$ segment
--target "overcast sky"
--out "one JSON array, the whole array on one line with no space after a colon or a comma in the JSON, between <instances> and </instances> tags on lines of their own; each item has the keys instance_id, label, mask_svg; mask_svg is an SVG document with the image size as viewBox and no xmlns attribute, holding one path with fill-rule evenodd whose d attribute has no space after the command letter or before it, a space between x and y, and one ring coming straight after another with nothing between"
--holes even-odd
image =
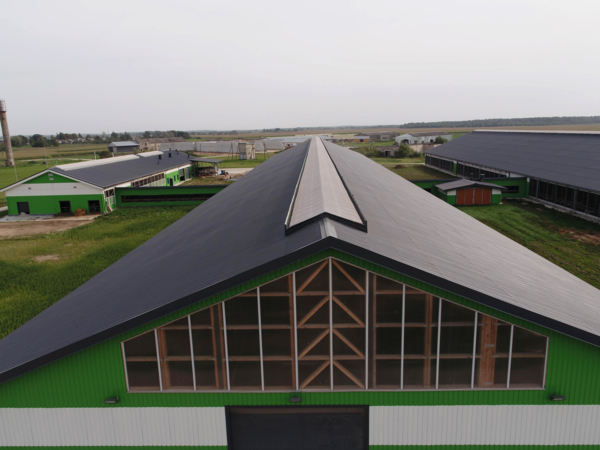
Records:
<instances>
[{"instance_id":1,"label":"overcast sky","mask_svg":"<svg viewBox=\"0 0 600 450\"><path fill-rule=\"evenodd\" d=\"M354 1L304 0L300 2L252 0L212 1L184 0L154 1L56 1L0 0L2 23L0 30L0 98L6 99L11 134L156 130L241 129L305 126L399 124L404 122L512 117L600 114L600 1L565 0L471 1Z\"/></svg>"}]
</instances>

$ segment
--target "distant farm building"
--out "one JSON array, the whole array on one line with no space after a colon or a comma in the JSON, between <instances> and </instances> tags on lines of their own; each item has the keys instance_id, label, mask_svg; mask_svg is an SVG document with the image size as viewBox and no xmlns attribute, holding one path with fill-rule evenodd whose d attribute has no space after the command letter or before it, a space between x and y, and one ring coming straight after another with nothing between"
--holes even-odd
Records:
<instances>
[{"instance_id":1,"label":"distant farm building","mask_svg":"<svg viewBox=\"0 0 600 450\"><path fill-rule=\"evenodd\" d=\"M399 134L400 133L389 131L382 131L380 132L374 132L362 133L362 135L367 136L369 137L370 141L370 142L389 141L394 140Z\"/></svg>"},{"instance_id":2,"label":"distant farm building","mask_svg":"<svg viewBox=\"0 0 600 450\"><path fill-rule=\"evenodd\" d=\"M163 186L174 186L189 178L191 163L189 155L174 151L172 152L150 152L56 166L34 175L4 188L0 192L5 192L9 215L30 214L49 214L74 213L78 209L83 209L88 213L105 213L115 206L115 188L128 187Z\"/></svg>"},{"instance_id":3,"label":"distant farm building","mask_svg":"<svg viewBox=\"0 0 600 450\"><path fill-rule=\"evenodd\" d=\"M353 138L353 142L356 143L367 143L371 141L371 137L367 135L355 135Z\"/></svg>"},{"instance_id":4,"label":"distant farm building","mask_svg":"<svg viewBox=\"0 0 600 450\"><path fill-rule=\"evenodd\" d=\"M505 186L512 185L516 188L521 179L526 183L524 195L558 209L595 221L600 220L600 132L476 130L453 141L430 150L426 151L426 165L444 172L463 177L477 179L483 176L488 181L495 179L502 180Z\"/></svg>"},{"instance_id":5,"label":"distant farm building","mask_svg":"<svg viewBox=\"0 0 600 450\"><path fill-rule=\"evenodd\" d=\"M254 143L251 141L244 142L239 142L237 148L240 161L241 160L253 160L256 158L255 147Z\"/></svg>"},{"instance_id":6,"label":"distant farm building","mask_svg":"<svg viewBox=\"0 0 600 450\"><path fill-rule=\"evenodd\" d=\"M161 144L179 143L186 142L186 139L177 137L171 138L140 138L136 139L140 146L140 151L153 151L160 150Z\"/></svg>"},{"instance_id":7,"label":"distant farm building","mask_svg":"<svg viewBox=\"0 0 600 450\"><path fill-rule=\"evenodd\" d=\"M409 133L398 136L395 139L396 142L400 144L404 143L409 145L418 144L426 144L435 142L436 138L440 137L448 141L452 140L452 134L444 132L423 132L421 133Z\"/></svg>"},{"instance_id":8,"label":"distant farm building","mask_svg":"<svg viewBox=\"0 0 600 450\"><path fill-rule=\"evenodd\" d=\"M117 153L130 153L139 151L140 149L139 143L135 141L121 141L119 142L111 142L108 146L108 151L114 154Z\"/></svg>"},{"instance_id":9,"label":"distant farm building","mask_svg":"<svg viewBox=\"0 0 600 450\"><path fill-rule=\"evenodd\" d=\"M483 205L498 204L502 198L502 191L508 188L500 186L494 184L481 181L466 180L460 179L461 180L452 181L436 185L434 194L441 198L448 203L457 206Z\"/></svg>"}]
</instances>

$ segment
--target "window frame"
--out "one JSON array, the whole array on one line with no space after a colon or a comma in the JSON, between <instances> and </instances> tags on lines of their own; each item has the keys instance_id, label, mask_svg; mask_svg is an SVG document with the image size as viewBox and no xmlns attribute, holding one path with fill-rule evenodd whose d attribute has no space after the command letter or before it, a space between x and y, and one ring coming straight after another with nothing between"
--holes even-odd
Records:
<instances>
[{"instance_id":1,"label":"window frame","mask_svg":"<svg viewBox=\"0 0 600 450\"><path fill-rule=\"evenodd\" d=\"M344 261L332 257L328 257L231 297L220 301L121 341L123 369L128 393L238 393L279 393L288 391L311 392L433 392L464 391L506 391L545 390L550 340L550 336L481 312L452 300L432 294L412 286ZM365 360L365 388L334 389L333 380L333 370L330 370L331 385L326 389L313 389L300 386L298 347L298 322L296 274L301 270L327 262L329 277L329 299L326 303L331 309L334 302L332 271L334 261L354 267L365 272ZM227 318L225 303L229 300L256 292L257 296L257 305L260 305L260 288L286 277L292 278L290 286L293 308L290 312L293 316L293 337L292 350L294 354L292 358L295 385L291 389L265 390L262 328L259 323L260 349L261 389L232 389L229 365L229 352L227 334ZM476 355L478 323L478 317L487 316L494 320L507 323L511 328L506 387L474 388L475 372L475 357L472 358L472 366L471 387L447 388L439 388L439 372L442 305L445 301L473 312L475 316L474 323L473 355ZM194 390L184 389L163 389L163 379L160 366L161 355L158 346L158 330L186 317L191 328L191 316L199 312L221 304L222 315L220 324L214 326L223 328L223 350L225 360L219 361L225 368L226 386L222 389L196 389L196 378L194 372ZM371 294L371 276L381 278L402 285L401 368L400 388L370 388L370 380L375 359L371 360L372 329L370 316L374 315ZM405 341L405 300L408 289L432 296L433 301L438 300L438 321L433 331L436 336L431 338L437 340L437 354L432 369L436 371L435 387L427 388L406 389L404 385ZM512 340L515 327L545 338L543 377L541 386L511 388L510 384L513 341ZM160 390L142 390L130 389L127 371L127 364L124 346L126 342L149 332L154 332L159 370ZM330 341L330 361L333 361L333 334L331 330L333 326L333 315L330 310L329 316L330 332L328 337ZM193 362L194 352L192 343L191 348Z\"/></svg>"}]
</instances>

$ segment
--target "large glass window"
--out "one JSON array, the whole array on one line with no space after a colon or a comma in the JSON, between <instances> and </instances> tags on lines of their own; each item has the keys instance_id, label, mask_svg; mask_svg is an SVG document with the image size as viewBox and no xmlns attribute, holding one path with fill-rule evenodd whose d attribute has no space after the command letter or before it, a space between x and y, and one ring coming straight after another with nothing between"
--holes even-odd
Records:
<instances>
[{"instance_id":1,"label":"large glass window","mask_svg":"<svg viewBox=\"0 0 600 450\"><path fill-rule=\"evenodd\" d=\"M229 391L354 390L519 389L544 387L547 337L523 329L430 294L337 260L327 259L126 341L122 345L129 391Z\"/></svg>"}]
</instances>

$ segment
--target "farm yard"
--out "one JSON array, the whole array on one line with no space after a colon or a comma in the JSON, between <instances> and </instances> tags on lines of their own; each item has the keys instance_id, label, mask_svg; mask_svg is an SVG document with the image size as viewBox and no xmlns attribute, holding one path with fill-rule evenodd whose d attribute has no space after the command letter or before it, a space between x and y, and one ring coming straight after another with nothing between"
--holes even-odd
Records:
<instances>
[{"instance_id":1,"label":"farm yard","mask_svg":"<svg viewBox=\"0 0 600 450\"><path fill-rule=\"evenodd\" d=\"M451 175L445 173L425 166L420 164L399 164L393 165L383 164L386 168L408 180L438 179L447 179L456 178Z\"/></svg>"},{"instance_id":2,"label":"farm yard","mask_svg":"<svg viewBox=\"0 0 600 450\"><path fill-rule=\"evenodd\" d=\"M175 207L142 207L118 210L107 215L98 217L92 223L59 233L30 236L20 236L3 240L0 236L0 339L85 282L193 209L193 206L177 206Z\"/></svg>"},{"instance_id":3,"label":"farm yard","mask_svg":"<svg viewBox=\"0 0 600 450\"><path fill-rule=\"evenodd\" d=\"M536 203L515 199L505 201L499 205L468 207L458 207L464 212L587 282L600 289L600 225L568 214L557 211Z\"/></svg>"}]
</instances>

